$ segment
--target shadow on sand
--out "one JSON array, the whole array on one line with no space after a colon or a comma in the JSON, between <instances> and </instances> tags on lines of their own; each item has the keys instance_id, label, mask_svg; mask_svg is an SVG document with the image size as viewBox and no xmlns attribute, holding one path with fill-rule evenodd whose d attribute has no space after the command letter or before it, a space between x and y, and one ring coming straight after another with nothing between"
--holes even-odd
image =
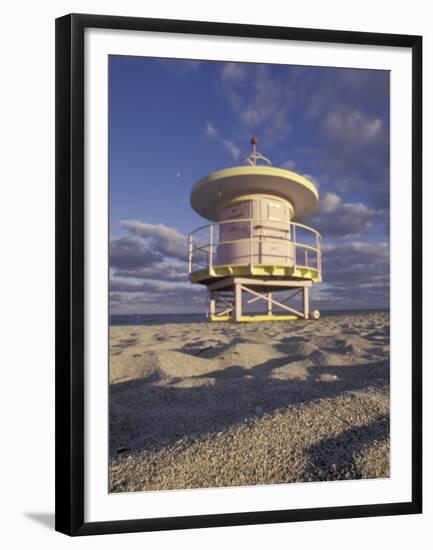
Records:
<instances>
[{"instance_id":1,"label":"shadow on sand","mask_svg":"<svg viewBox=\"0 0 433 550\"><path fill-rule=\"evenodd\" d=\"M304 481L331 481L349 479L359 479L364 477L354 461L354 456L359 453L373 441L384 441L389 435L389 416L381 416L376 420L367 425L353 427L343 432L337 436L323 440L307 449L307 453L309 458L309 465L306 469L303 476Z\"/></svg>"},{"instance_id":2,"label":"shadow on sand","mask_svg":"<svg viewBox=\"0 0 433 550\"><path fill-rule=\"evenodd\" d=\"M288 364L286 357L270 360L249 369L237 365L214 371L204 376L186 379L171 379L157 386L144 379L116 383L110 386L110 454L112 459L122 457L131 452L147 450L156 451L182 438L200 439L212 433L219 432L239 423L291 405L306 404L322 398L335 397L345 392L360 390L373 386L386 391L389 384L389 362L385 360L379 362L346 366L317 366L311 367L294 379L279 379L271 372ZM347 449L340 456L341 470L348 470L345 462L351 460L353 452L365 446L377 431L378 426L351 428L338 437L319 443L320 449L311 449L311 456L324 456L325 463L316 463L312 460L311 476L317 476L317 470L327 472L332 465L326 462L326 456L331 456L335 464L335 452L328 453L328 447ZM385 438L388 429L387 418L381 418L378 422Z\"/></svg>"}]
</instances>

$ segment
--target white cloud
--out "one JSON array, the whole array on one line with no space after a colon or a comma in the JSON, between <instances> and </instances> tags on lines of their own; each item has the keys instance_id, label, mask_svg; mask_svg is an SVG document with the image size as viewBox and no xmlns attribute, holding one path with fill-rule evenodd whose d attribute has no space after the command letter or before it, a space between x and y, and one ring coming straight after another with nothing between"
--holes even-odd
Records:
<instances>
[{"instance_id":1,"label":"white cloud","mask_svg":"<svg viewBox=\"0 0 433 550\"><path fill-rule=\"evenodd\" d=\"M324 284L318 285L314 290L314 300L319 300L322 307L343 307L347 309L354 307L367 307L374 308L389 307L389 245L385 242L376 243L355 241L350 243L346 242L322 246L322 257Z\"/></svg>"},{"instance_id":2,"label":"white cloud","mask_svg":"<svg viewBox=\"0 0 433 550\"><path fill-rule=\"evenodd\" d=\"M131 234L139 237L148 242L155 253L169 257L180 259L186 259L187 243L187 237L175 229L166 226L162 224L151 224L134 220L125 220L121 222L121 226Z\"/></svg>"},{"instance_id":3,"label":"white cloud","mask_svg":"<svg viewBox=\"0 0 433 550\"><path fill-rule=\"evenodd\" d=\"M247 127L254 128L258 127L261 123L261 116L259 112L256 108L250 108L244 112L241 116L243 121Z\"/></svg>"},{"instance_id":4,"label":"white cloud","mask_svg":"<svg viewBox=\"0 0 433 550\"><path fill-rule=\"evenodd\" d=\"M110 281L110 291L115 292L150 292L159 293L185 291L193 293L197 293L197 287L192 285L189 283L180 283L175 285L172 283L164 281L152 280L134 281L128 280L124 280L120 278L115 278Z\"/></svg>"},{"instance_id":5,"label":"white cloud","mask_svg":"<svg viewBox=\"0 0 433 550\"><path fill-rule=\"evenodd\" d=\"M335 194L336 193L328 192L320 201L320 209L321 213L326 214L334 213L338 207L342 202L342 198Z\"/></svg>"},{"instance_id":6,"label":"white cloud","mask_svg":"<svg viewBox=\"0 0 433 550\"><path fill-rule=\"evenodd\" d=\"M323 127L329 138L342 143L351 143L360 146L377 139L382 135L384 127L383 122L380 118L369 115L356 110L341 109L328 113L323 120Z\"/></svg>"},{"instance_id":7,"label":"white cloud","mask_svg":"<svg viewBox=\"0 0 433 550\"><path fill-rule=\"evenodd\" d=\"M198 285L191 285L188 279L187 253L187 237L174 228L159 224L152 224L136 220L124 220L120 224L129 234L119 237L112 237L110 245L110 305L112 313L162 312L191 309L198 300L200 304L206 292Z\"/></svg>"},{"instance_id":8,"label":"white cloud","mask_svg":"<svg viewBox=\"0 0 433 550\"><path fill-rule=\"evenodd\" d=\"M340 176L334 178L335 185L339 190L343 192L347 192L348 190L367 186L368 182L365 177L362 177L360 173L356 170Z\"/></svg>"},{"instance_id":9,"label":"white cloud","mask_svg":"<svg viewBox=\"0 0 433 550\"><path fill-rule=\"evenodd\" d=\"M244 79L246 75L245 68L244 64L230 62L224 64L221 74L222 79L226 81L229 80L234 80L239 81Z\"/></svg>"},{"instance_id":10,"label":"white cloud","mask_svg":"<svg viewBox=\"0 0 433 550\"><path fill-rule=\"evenodd\" d=\"M181 262L157 261L149 265L130 268L117 268L115 271L115 277L131 278L136 279L151 279L163 281L168 281L179 282L186 281L188 278L187 262Z\"/></svg>"},{"instance_id":11,"label":"white cloud","mask_svg":"<svg viewBox=\"0 0 433 550\"><path fill-rule=\"evenodd\" d=\"M294 170L294 169L296 165L295 161L290 159L288 160L287 160L281 164L281 167L290 170Z\"/></svg>"},{"instance_id":12,"label":"white cloud","mask_svg":"<svg viewBox=\"0 0 433 550\"><path fill-rule=\"evenodd\" d=\"M239 160L240 151L236 144L232 141L221 136L220 132L216 130L214 126L211 122L207 121L205 131L206 136L217 141L219 143L228 151L231 157L235 160Z\"/></svg>"},{"instance_id":13,"label":"white cloud","mask_svg":"<svg viewBox=\"0 0 433 550\"><path fill-rule=\"evenodd\" d=\"M215 137L219 134L218 133L215 128L211 122L207 121L206 126L205 132L208 137Z\"/></svg>"},{"instance_id":14,"label":"white cloud","mask_svg":"<svg viewBox=\"0 0 433 550\"><path fill-rule=\"evenodd\" d=\"M334 193L328 192L320 199L318 209L316 213L311 219L311 225L319 230L324 237L347 237L356 235L365 234L370 228L378 215L377 211L360 202L355 203L343 202L342 198Z\"/></svg>"},{"instance_id":15,"label":"white cloud","mask_svg":"<svg viewBox=\"0 0 433 550\"><path fill-rule=\"evenodd\" d=\"M110 265L115 268L126 269L133 269L150 265L162 260L162 254L148 246L140 239L132 235L128 235L117 238L113 238L110 243Z\"/></svg>"},{"instance_id":16,"label":"white cloud","mask_svg":"<svg viewBox=\"0 0 433 550\"><path fill-rule=\"evenodd\" d=\"M110 311L112 314L145 313L173 313L177 311L198 311L204 313L205 309L206 295L206 289L200 285L167 283L156 281L143 281L139 282L127 281L120 279L115 279L110 282Z\"/></svg>"},{"instance_id":17,"label":"white cloud","mask_svg":"<svg viewBox=\"0 0 433 550\"><path fill-rule=\"evenodd\" d=\"M238 159L240 154L240 150L236 145L235 143L229 140L221 138L221 142L222 144L230 154L234 160Z\"/></svg>"},{"instance_id":18,"label":"white cloud","mask_svg":"<svg viewBox=\"0 0 433 550\"><path fill-rule=\"evenodd\" d=\"M284 139L291 130L292 126L289 115L294 102L295 92L289 81L283 81L272 77L268 67L264 65L251 65L246 68L241 64L228 63L224 65L221 74L221 89L230 109L236 117L236 128L243 133L249 132L258 134L260 140L266 147Z\"/></svg>"}]
</instances>

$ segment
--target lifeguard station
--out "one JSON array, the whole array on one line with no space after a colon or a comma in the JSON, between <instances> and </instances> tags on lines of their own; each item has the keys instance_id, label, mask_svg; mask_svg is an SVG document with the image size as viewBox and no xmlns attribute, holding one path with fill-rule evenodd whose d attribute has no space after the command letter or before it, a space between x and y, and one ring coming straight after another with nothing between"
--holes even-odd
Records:
<instances>
[{"instance_id":1,"label":"lifeguard station","mask_svg":"<svg viewBox=\"0 0 433 550\"><path fill-rule=\"evenodd\" d=\"M247 165L219 170L200 180L191 191L191 206L199 215L213 222L194 231L188 236L189 277L191 282L204 285L208 288L209 304L208 314L211 321L263 321L319 318L319 311L309 312L309 290L312 284L322 280L320 234L313 229L297 221L312 216L318 205L318 191L310 180L294 172L272 166L270 161L256 150L257 138L251 138L253 149L246 159ZM244 307L255 302L264 303L264 313L247 314ZM275 299L276 292L291 291L281 302ZM292 303L302 295L301 307L297 310Z\"/></svg>"}]
</instances>

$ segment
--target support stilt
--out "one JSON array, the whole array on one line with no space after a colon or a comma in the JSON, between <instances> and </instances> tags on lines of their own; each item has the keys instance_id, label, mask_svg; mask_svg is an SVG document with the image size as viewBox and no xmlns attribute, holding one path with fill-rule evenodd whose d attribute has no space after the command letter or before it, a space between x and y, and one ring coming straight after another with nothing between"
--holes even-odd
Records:
<instances>
[{"instance_id":1,"label":"support stilt","mask_svg":"<svg viewBox=\"0 0 433 550\"><path fill-rule=\"evenodd\" d=\"M215 321L233 321L237 322L248 321L260 321L309 319L309 289L312 281L295 281L255 279L228 277L208 286L210 320ZM261 313L244 313L243 306L249 305L256 302L265 304L265 312ZM274 298L274 293L278 291L289 291L293 291L280 301ZM293 307L293 300L302 293L300 309Z\"/></svg>"},{"instance_id":2,"label":"support stilt","mask_svg":"<svg viewBox=\"0 0 433 550\"><path fill-rule=\"evenodd\" d=\"M268 293L267 308L267 312L268 316L272 316L272 303L273 305L272 298L272 293L270 292Z\"/></svg>"},{"instance_id":3,"label":"support stilt","mask_svg":"<svg viewBox=\"0 0 433 550\"><path fill-rule=\"evenodd\" d=\"M210 316L211 316L215 315L216 311L215 295L215 291L211 290L209 290L209 310Z\"/></svg>"},{"instance_id":4,"label":"support stilt","mask_svg":"<svg viewBox=\"0 0 433 550\"><path fill-rule=\"evenodd\" d=\"M235 306L234 310L235 314L235 321L239 322L240 320L241 322L242 312L242 287L240 283L235 283Z\"/></svg>"},{"instance_id":5,"label":"support stilt","mask_svg":"<svg viewBox=\"0 0 433 550\"><path fill-rule=\"evenodd\" d=\"M309 318L309 287L304 287L303 292L303 304L304 314L304 318L307 319Z\"/></svg>"}]
</instances>

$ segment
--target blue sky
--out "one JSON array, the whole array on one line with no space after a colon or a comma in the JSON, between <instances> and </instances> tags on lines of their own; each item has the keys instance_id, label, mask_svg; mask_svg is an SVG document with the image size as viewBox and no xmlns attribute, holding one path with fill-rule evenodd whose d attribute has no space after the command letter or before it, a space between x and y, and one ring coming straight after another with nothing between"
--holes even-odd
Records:
<instances>
[{"instance_id":1,"label":"blue sky","mask_svg":"<svg viewBox=\"0 0 433 550\"><path fill-rule=\"evenodd\" d=\"M304 174L318 185L320 197L318 212L305 222L322 232L324 283L315 286L312 305L321 309L341 309L387 307L389 302L389 73L385 71L162 59L111 55L109 62L109 166L110 188L110 300L112 313L168 313L204 311L205 293L201 286L189 284L186 273L185 240L188 233L206 222L192 211L189 202L190 190L198 180L214 170L241 164L250 147L251 135L259 136L258 148L273 164Z\"/></svg>"}]
</instances>

